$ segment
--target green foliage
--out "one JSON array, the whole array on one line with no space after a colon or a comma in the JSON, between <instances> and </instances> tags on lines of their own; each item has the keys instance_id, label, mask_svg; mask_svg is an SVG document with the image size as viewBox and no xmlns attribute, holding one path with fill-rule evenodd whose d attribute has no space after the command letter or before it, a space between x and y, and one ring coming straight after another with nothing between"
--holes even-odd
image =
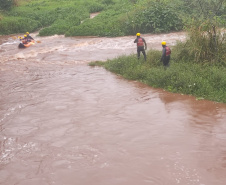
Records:
<instances>
[{"instance_id":1,"label":"green foliage","mask_svg":"<svg viewBox=\"0 0 226 185\"><path fill-rule=\"evenodd\" d=\"M192 23L191 19L192 20L195 19L202 22L209 20L223 27L225 27L226 13L226 1L224 0L173 0L176 1L175 6L179 13L183 19L184 24L188 25L190 21Z\"/></svg>"},{"instance_id":2,"label":"green foliage","mask_svg":"<svg viewBox=\"0 0 226 185\"><path fill-rule=\"evenodd\" d=\"M34 1L23 1L18 8L16 7L9 11L5 13L4 17L16 17L14 18L20 17L26 19L30 19L34 21L39 22L39 28L35 27L37 29L43 28L40 34L41 35L61 34L65 34L70 28L74 26L78 26L84 19L89 18L89 13L101 11L108 5L102 4L97 0L85 0L87 1L79 0L60 0L62 1L57 0L53 1L54 0L36 0ZM14 31L10 30L8 32L12 33ZM17 32L15 28L13 30Z\"/></svg>"},{"instance_id":3,"label":"green foliage","mask_svg":"<svg viewBox=\"0 0 226 185\"><path fill-rule=\"evenodd\" d=\"M158 1L156 2L151 2L147 8L140 7L136 8L135 6L134 10L127 14L127 19L123 20L121 24L125 26L125 30L126 34L135 34L136 32L149 33L158 33L163 32L176 31L181 30L183 26L182 21L174 8L163 2Z\"/></svg>"},{"instance_id":4,"label":"green foliage","mask_svg":"<svg viewBox=\"0 0 226 185\"><path fill-rule=\"evenodd\" d=\"M158 33L182 30L186 24L187 25L192 24L192 19L202 20L202 22L208 18L212 23L216 21L218 26L226 26L226 0L158 0L160 1L152 0L28 0L14 0L15 6L8 11L4 11L4 17L18 17L31 19L39 22L39 29L44 28L39 35L47 35L60 33L69 36L81 35L108 36L118 36L135 34L136 32L147 33ZM90 20L84 20L89 18L88 13L101 12L98 16ZM0 6L5 5L13 0L0 0Z\"/></svg>"},{"instance_id":5,"label":"green foliage","mask_svg":"<svg viewBox=\"0 0 226 185\"><path fill-rule=\"evenodd\" d=\"M147 54L147 63L143 60L137 60L135 55L126 56L122 56L112 60L108 60L107 62L97 62L97 66L103 66L110 71L120 75L127 79L140 81L153 87L162 88L168 91L173 92L192 95L206 99L226 103L226 68L222 68L217 66L213 66L203 65L196 63L191 63L187 61L178 63L171 60L169 69L165 69L159 61L162 52L158 51L150 50ZM172 53L177 53L174 48ZM90 65L95 66L95 62Z\"/></svg>"},{"instance_id":6,"label":"green foliage","mask_svg":"<svg viewBox=\"0 0 226 185\"><path fill-rule=\"evenodd\" d=\"M4 17L0 22L0 34L7 34L20 33L24 33L28 31L31 32L36 30L40 26L39 22L28 18L16 17Z\"/></svg>"},{"instance_id":7,"label":"green foliage","mask_svg":"<svg viewBox=\"0 0 226 185\"><path fill-rule=\"evenodd\" d=\"M102 0L102 4L111 5L111 4L115 4L113 0Z\"/></svg>"},{"instance_id":8,"label":"green foliage","mask_svg":"<svg viewBox=\"0 0 226 185\"><path fill-rule=\"evenodd\" d=\"M124 35L123 31L120 28L117 16L121 13L113 10L109 10L109 11L104 12L99 15L93 19L88 19L84 21L81 25L73 27L66 33L66 36L84 36L82 35L89 36L120 36Z\"/></svg>"},{"instance_id":9,"label":"green foliage","mask_svg":"<svg viewBox=\"0 0 226 185\"><path fill-rule=\"evenodd\" d=\"M72 28L67 32L67 36L89 35L100 36L118 36L134 34L137 32L148 33L154 32L155 33L166 32L178 30L182 30L182 21L176 13L175 9L162 2L151 2L148 7L144 9L141 5L137 6L133 6L134 2L129 1L127 2L123 2L117 4L109 10L103 12L92 20L87 20L82 24L78 26Z\"/></svg>"},{"instance_id":10,"label":"green foliage","mask_svg":"<svg viewBox=\"0 0 226 185\"><path fill-rule=\"evenodd\" d=\"M8 10L13 6L14 0L0 0L0 10Z\"/></svg>"},{"instance_id":11,"label":"green foliage","mask_svg":"<svg viewBox=\"0 0 226 185\"><path fill-rule=\"evenodd\" d=\"M51 26L45 28L40 31L39 34L40 36L44 36L58 34L65 34L71 27L75 26L80 25L82 20L88 17L89 17L89 13L87 9L82 9L84 10L77 8L72 7L74 8L56 8L58 9L54 11L58 13L56 13L54 18L58 17L51 25Z\"/></svg>"},{"instance_id":12,"label":"green foliage","mask_svg":"<svg viewBox=\"0 0 226 185\"><path fill-rule=\"evenodd\" d=\"M185 43L178 44L177 47L177 61L186 60L192 61L198 63L213 63L216 65L222 65L226 66L226 60L225 62L226 54L226 42L225 44L226 35L223 31L222 33L219 28L212 24L208 21L202 23L198 22L194 22L193 24L188 30L189 37Z\"/></svg>"},{"instance_id":13,"label":"green foliage","mask_svg":"<svg viewBox=\"0 0 226 185\"><path fill-rule=\"evenodd\" d=\"M89 11L90 13L99 12L103 10L104 9L104 5L100 3L96 2L85 2L84 4L84 8L85 6Z\"/></svg>"}]
</instances>

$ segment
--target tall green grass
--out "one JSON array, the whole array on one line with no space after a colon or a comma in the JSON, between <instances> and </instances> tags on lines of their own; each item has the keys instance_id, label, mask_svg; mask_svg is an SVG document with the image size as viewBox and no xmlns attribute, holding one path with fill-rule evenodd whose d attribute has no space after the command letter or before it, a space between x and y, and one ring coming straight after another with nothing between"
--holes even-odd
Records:
<instances>
[{"instance_id":1,"label":"tall green grass","mask_svg":"<svg viewBox=\"0 0 226 185\"><path fill-rule=\"evenodd\" d=\"M15 7L8 11L4 12L4 16L0 21L0 34L19 33L23 32L25 30L30 32L36 30L41 29L40 35L44 35L65 34L70 28L74 26L78 26L84 19L89 18L89 13L101 11L108 6L111 2L101 1L95 0L35 0L30 1L22 1L18 2L19 6ZM15 27L11 27L17 20L21 25L20 27L15 23ZM31 20L32 24L28 26L26 23L28 19ZM39 25L33 25L35 21Z\"/></svg>"},{"instance_id":2,"label":"tall green grass","mask_svg":"<svg viewBox=\"0 0 226 185\"><path fill-rule=\"evenodd\" d=\"M191 2L178 0L163 0L159 1L153 0L15 0L17 6L15 6L9 10L3 12L3 17L0 21L0 34L5 34L14 32L18 33L23 31L16 25L16 29L11 27L13 16L15 20L19 17L25 21L28 19L38 22L38 26L31 24L31 26L27 28L27 31L38 30L42 30L39 35L65 34L68 36L86 35L101 36L118 36L135 34L136 32L147 33L158 33L182 30L185 24L190 23L193 17L200 18L200 8L195 0L191 0ZM215 19L221 26L225 26L226 6L224 2L222 6L218 11ZM89 14L94 12L102 12L98 16L93 19L89 19ZM2 20L4 20L4 25L2 24ZM11 19L7 19L7 17L11 17ZM2 30L8 30L7 32Z\"/></svg>"},{"instance_id":3,"label":"tall green grass","mask_svg":"<svg viewBox=\"0 0 226 185\"><path fill-rule=\"evenodd\" d=\"M164 68L162 62L160 62L161 55L161 51L150 50L147 54L147 59L146 63L143 59L138 60L136 55L125 56L121 56L115 59L104 62L94 62L89 64L92 66L103 66L108 70L112 72L120 75L127 79L139 81L153 87L160 88L164 89L171 92L192 95L200 99L206 99L218 102L226 103L226 68L217 66L203 65L199 63L194 63L186 60L178 62L171 60L170 65L167 69ZM172 51L172 58L175 58L176 52L175 47Z\"/></svg>"},{"instance_id":4,"label":"tall green grass","mask_svg":"<svg viewBox=\"0 0 226 185\"><path fill-rule=\"evenodd\" d=\"M92 35L93 36L118 36L129 35L134 34L138 32L147 33L158 33L165 32L182 30L183 25L182 20L176 13L175 9L163 2L158 2L154 1L146 2L145 6L138 1L136 5L134 1L126 1L116 4L109 9L103 12L92 20L87 20L82 24L74 27L69 30L66 35L69 36Z\"/></svg>"},{"instance_id":5,"label":"tall green grass","mask_svg":"<svg viewBox=\"0 0 226 185\"><path fill-rule=\"evenodd\" d=\"M191 25L189 26L188 31L188 38L186 42L178 44L175 49L177 53L176 59L179 61L182 60L186 60L192 62L206 64L211 64L221 66L226 66L226 35L225 31L217 27L218 26L214 23L210 22L210 20L206 20L205 22L195 22Z\"/></svg>"},{"instance_id":6,"label":"tall green grass","mask_svg":"<svg viewBox=\"0 0 226 185\"><path fill-rule=\"evenodd\" d=\"M28 31L32 32L33 31L37 30L40 26L40 22L34 20L29 18L15 17L11 17L12 16L8 17L3 17L1 21L0 19L0 35L6 35L16 33L24 33Z\"/></svg>"}]
</instances>

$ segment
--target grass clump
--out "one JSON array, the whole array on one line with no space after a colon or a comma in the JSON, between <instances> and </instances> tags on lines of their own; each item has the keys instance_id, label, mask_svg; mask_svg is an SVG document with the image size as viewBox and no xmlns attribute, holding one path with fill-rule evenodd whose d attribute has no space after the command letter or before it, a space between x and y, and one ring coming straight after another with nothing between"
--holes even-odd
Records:
<instances>
[{"instance_id":1,"label":"grass clump","mask_svg":"<svg viewBox=\"0 0 226 185\"><path fill-rule=\"evenodd\" d=\"M75 26L77 26L81 24L83 20L89 18L90 13L101 11L111 4L111 2L105 1L104 2L96 0L36 0L30 1L22 0L17 2L17 5L8 10L3 12L2 20L1 18L0 23L0 34L19 33L24 32L24 29L30 32L42 29L40 30L40 36L52 35L57 34L64 34L70 29ZM17 23L21 24L20 28L16 23L14 28L12 22L18 21L16 20L21 20ZM32 22L29 27L26 23L28 19ZM25 28L21 29L22 25ZM33 23L36 22L36 24Z\"/></svg>"},{"instance_id":2,"label":"grass clump","mask_svg":"<svg viewBox=\"0 0 226 185\"><path fill-rule=\"evenodd\" d=\"M28 30L32 32L33 31L34 31L40 27L40 23L39 22L29 18L15 17L3 17L0 21L0 34L4 35L16 33L24 33Z\"/></svg>"},{"instance_id":3,"label":"grass clump","mask_svg":"<svg viewBox=\"0 0 226 185\"><path fill-rule=\"evenodd\" d=\"M218 28L217 25L212 23L208 20L204 22L197 22L193 23L193 25L188 28L188 38L186 42L184 43L179 43L176 47L177 56L176 54L176 60L180 61L181 60L185 60L196 63L200 63L210 65L210 64L214 65L223 66L221 65L226 66L226 36L225 32Z\"/></svg>"},{"instance_id":4,"label":"grass clump","mask_svg":"<svg viewBox=\"0 0 226 185\"><path fill-rule=\"evenodd\" d=\"M182 30L183 28L183 24L182 19L181 19L179 14L175 13L177 12L176 8L172 6L168 3L163 1L150 1L145 4L138 4L121 19L123 19L122 24L125 28L125 33L128 34L134 34L138 32L147 33L158 33L165 32Z\"/></svg>"},{"instance_id":5,"label":"grass clump","mask_svg":"<svg viewBox=\"0 0 226 185\"><path fill-rule=\"evenodd\" d=\"M164 68L162 62L160 62L161 55L161 51L151 50L147 52L147 59L146 63L143 59L138 60L136 55L125 56L121 56L115 59L104 62L100 62L89 64L92 66L102 66L108 70L112 72L120 75L127 79L139 81L153 87L160 88L164 89L171 92L192 95L200 99L206 99L218 102L226 103L226 68L224 67L208 65L204 65L201 63L197 63L184 60L185 61L176 62L175 60L171 60L170 65L167 69ZM172 48L172 58L175 58L177 48Z\"/></svg>"}]
</instances>

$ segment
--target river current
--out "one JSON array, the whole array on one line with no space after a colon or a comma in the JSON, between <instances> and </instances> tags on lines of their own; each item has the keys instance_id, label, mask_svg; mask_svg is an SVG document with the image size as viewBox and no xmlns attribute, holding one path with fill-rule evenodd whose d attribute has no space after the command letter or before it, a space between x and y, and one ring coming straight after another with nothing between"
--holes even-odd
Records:
<instances>
[{"instance_id":1,"label":"river current","mask_svg":"<svg viewBox=\"0 0 226 185\"><path fill-rule=\"evenodd\" d=\"M87 64L92 61L104 61L121 55L136 54L136 46L133 42L136 37L132 36L113 38L83 37L66 38L62 36L38 37L36 33L31 34L38 42L26 49L17 49L19 42L15 36L0 36L0 185L7 185L226 185L226 105L204 100L198 100L194 97L166 92L160 89L152 88L135 81L128 81L99 67L91 67ZM178 40L183 41L186 37L184 32L154 35L148 34L142 35L148 44L148 49L161 49L161 41L165 39L169 46L174 45Z\"/></svg>"}]
</instances>

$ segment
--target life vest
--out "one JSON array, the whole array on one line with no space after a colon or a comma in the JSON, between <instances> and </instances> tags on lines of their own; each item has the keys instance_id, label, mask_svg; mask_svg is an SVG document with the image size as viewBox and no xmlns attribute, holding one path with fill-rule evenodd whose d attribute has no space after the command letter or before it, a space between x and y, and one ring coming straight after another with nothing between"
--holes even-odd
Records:
<instances>
[{"instance_id":1,"label":"life vest","mask_svg":"<svg viewBox=\"0 0 226 185\"><path fill-rule=\"evenodd\" d=\"M171 53L171 49L167 46L165 47L166 51L166 56L169 56Z\"/></svg>"},{"instance_id":2,"label":"life vest","mask_svg":"<svg viewBox=\"0 0 226 185\"><path fill-rule=\"evenodd\" d=\"M27 44L28 40L27 38L23 38L22 41L23 44Z\"/></svg>"},{"instance_id":3,"label":"life vest","mask_svg":"<svg viewBox=\"0 0 226 185\"><path fill-rule=\"evenodd\" d=\"M142 38L138 38L137 46L139 47L144 46L144 42Z\"/></svg>"}]
</instances>

